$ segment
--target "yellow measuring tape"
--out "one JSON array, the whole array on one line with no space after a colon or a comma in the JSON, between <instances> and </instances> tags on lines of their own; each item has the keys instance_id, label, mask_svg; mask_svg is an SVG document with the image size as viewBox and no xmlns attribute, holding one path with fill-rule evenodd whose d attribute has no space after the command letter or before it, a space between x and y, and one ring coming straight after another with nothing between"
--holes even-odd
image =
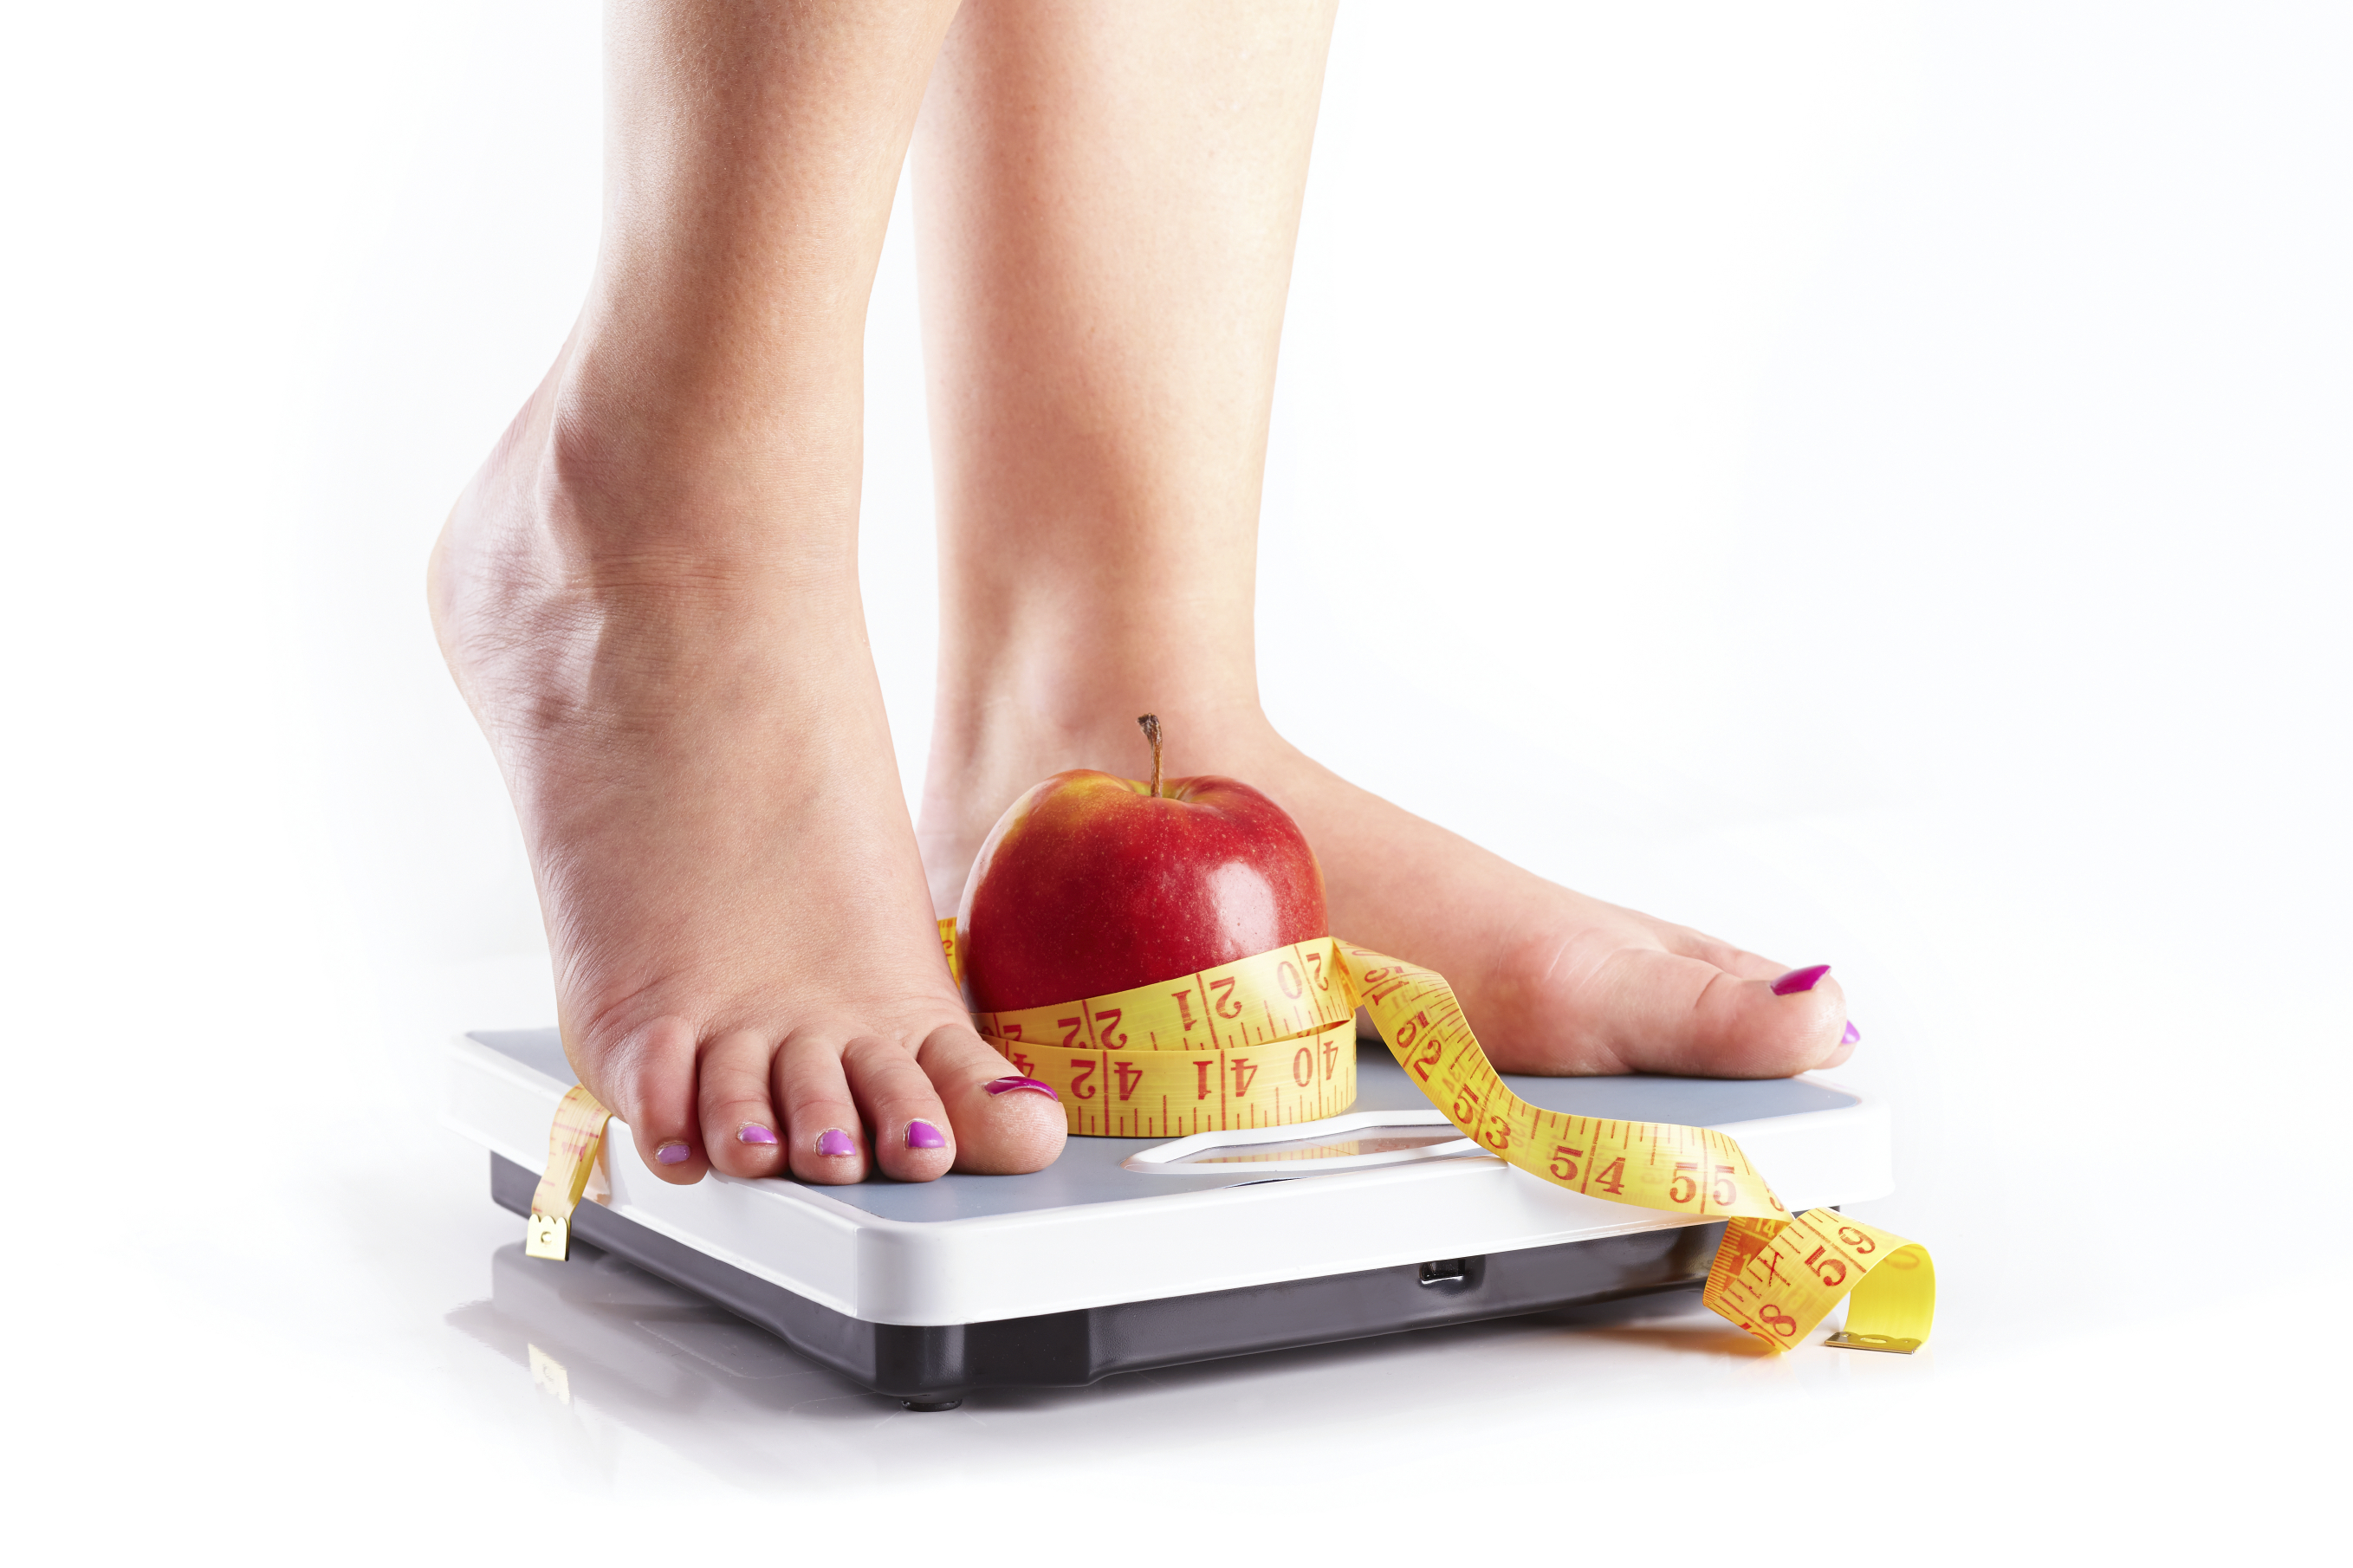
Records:
<instances>
[{"instance_id":1,"label":"yellow measuring tape","mask_svg":"<svg viewBox=\"0 0 2353 1568\"><path fill-rule=\"evenodd\" d=\"M1355 1010L1363 1005L1397 1061L1451 1122L1497 1157L1555 1185L1624 1205L1729 1222L1704 1292L1711 1308L1777 1350L1799 1342L1843 1298L1852 1297L1846 1331L1831 1342L1852 1348L1913 1351L1928 1337L1934 1305L1934 1267L1925 1247L1826 1209L1790 1216L1735 1140L1715 1130L1577 1116L1539 1109L1513 1094L1488 1061L1447 982L1434 972L1326 937L1115 994L1008 1013L975 1013L975 1026L1022 1072L1055 1088L1073 1134L1159 1138L1296 1123L1343 1112L1355 1099ZM939 921L950 969L957 969L954 920Z\"/></svg>"},{"instance_id":2,"label":"yellow measuring tape","mask_svg":"<svg viewBox=\"0 0 2353 1568\"><path fill-rule=\"evenodd\" d=\"M1703 1295L1707 1306L1777 1351L1799 1342L1843 1299L1850 1299L1847 1326L1829 1344L1910 1352L1928 1338L1934 1310L1934 1263L1920 1245L1825 1208L1791 1216L1733 1138L1711 1129L1586 1117L1543 1110L1514 1096L1488 1061L1447 982L1434 972L1327 937L1108 996L1016 1012L974 1014L976 1027L1021 1071L1055 1088L1074 1135L1159 1138L1297 1123L1343 1112L1355 1099L1355 1010L1362 1005L1401 1067L1451 1122L1497 1157L1546 1182L1609 1202L1727 1223ZM530 1255L561 1259L568 1251L569 1220L587 1185L609 1112L577 1086L560 1102L526 1234ZM939 931L952 973L956 967L954 920L942 920Z\"/></svg>"},{"instance_id":3,"label":"yellow measuring tape","mask_svg":"<svg viewBox=\"0 0 2353 1568\"><path fill-rule=\"evenodd\" d=\"M570 1218L586 1191L593 1173L604 1130L612 1114L584 1088L575 1084L561 1099L550 1131L548 1164L535 1191L526 1227L526 1255L560 1261L568 1258Z\"/></svg>"},{"instance_id":4,"label":"yellow measuring tape","mask_svg":"<svg viewBox=\"0 0 2353 1568\"><path fill-rule=\"evenodd\" d=\"M1171 1138L1204 1131L1285 1125L1340 1114L1355 1100L1355 1007L1334 942L1326 938L1265 952L1208 971L1106 996L1014 1012L974 1014L976 1027L1024 1073L1053 1085L1075 1135ZM939 922L952 971L957 970L952 919Z\"/></svg>"}]
</instances>

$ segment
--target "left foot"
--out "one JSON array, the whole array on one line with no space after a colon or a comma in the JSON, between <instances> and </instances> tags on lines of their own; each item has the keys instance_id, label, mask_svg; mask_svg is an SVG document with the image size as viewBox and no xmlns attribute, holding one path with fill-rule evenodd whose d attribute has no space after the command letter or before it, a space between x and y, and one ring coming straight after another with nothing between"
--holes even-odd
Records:
<instances>
[{"instance_id":1,"label":"left foot","mask_svg":"<svg viewBox=\"0 0 2353 1568\"><path fill-rule=\"evenodd\" d=\"M1325 878L1334 935L1434 968L1451 983L1489 1057L1501 1070L1558 1075L1641 1072L1731 1078L1779 1077L1844 1061L1855 1045L1838 984L1825 974L1800 990L1806 973L1682 926L1593 899L1542 879L1342 779L1282 740L1251 703L1187 710L1162 700L1156 709L1167 724L1169 774L1224 773L1260 787L1293 815L1315 849ZM943 915L955 912L972 858L997 817L1024 788L1057 771L1081 766L1134 775L1145 746L1125 708L1080 730L1054 725L1011 701L985 704L986 729L944 714L934 744L918 835L935 905Z\"/></svg>"}]
</instances>

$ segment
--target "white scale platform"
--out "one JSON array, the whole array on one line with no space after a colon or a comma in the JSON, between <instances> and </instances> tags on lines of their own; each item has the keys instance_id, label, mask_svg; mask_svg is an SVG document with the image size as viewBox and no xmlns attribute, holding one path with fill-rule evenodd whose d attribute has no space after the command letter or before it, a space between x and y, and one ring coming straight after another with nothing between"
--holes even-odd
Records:
<instances>
[{"instance_id":1,"label":"white scale platform","mask_svg":"<svg viewBox=\"0 0 2353 1568\"><path fill-rule=\"evenodd\" d=\"M1359 1047L1358 1100L1344 1117L1260 1131L1156 1141L1072 1137L1052 1167L1024 1176L950 1175L925 1184L876 1178L847 1187L711 1175L687 1187L651 1175L617 1120L603 1144L610 1202L580 1205L574 1237L723 1304L823 1363L922 1408L944 1408L975 1386L1087 1384L1109 1373L1512 1314L1690 1285L1704 1278L1722 1224L1638 1209L1565 1191L1504 1164L1461 1138L1374 1040ZM1892 1190L1889 1118L1881 1104L1820 1079L1738 1080L1505 1076L1513 1091L1542 1108L1587 1115L1715 1127L1736 1137L1791 1211L1874 1199ZM494 1199L526 1213L559 1098L575 1081L554 1029L476 1033L456 1040L450 1053L445 1120L491 1152Z\"/></svg>"}]
</instances>

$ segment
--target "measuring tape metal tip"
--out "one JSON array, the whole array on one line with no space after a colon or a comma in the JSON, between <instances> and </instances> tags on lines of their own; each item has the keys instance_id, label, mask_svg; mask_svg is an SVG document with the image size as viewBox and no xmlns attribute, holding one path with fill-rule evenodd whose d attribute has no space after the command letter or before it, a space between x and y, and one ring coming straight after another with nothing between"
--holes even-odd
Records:
<instances>
[{"instance_id":1,"label":"measuring tape metal tip","mask_svg":"<svg viewBox=\"0 0 2353 1568\"><path fill-rule=\"evenodd\" d=\"M526 1224L525 1250L528 1257L556 1261L568 1259L570 1221L593 1176L606 1127L612 1115L584 1087L575 1085L560 1100L550 1129L548 1162L534 1194Z\"/></svg>"}]
</instances>

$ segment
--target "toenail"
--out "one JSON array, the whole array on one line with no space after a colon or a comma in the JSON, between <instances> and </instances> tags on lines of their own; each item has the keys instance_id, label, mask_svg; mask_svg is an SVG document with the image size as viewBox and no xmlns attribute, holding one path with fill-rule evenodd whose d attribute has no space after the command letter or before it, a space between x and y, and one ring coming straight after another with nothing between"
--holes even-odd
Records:
<instances>
[{"instance_id":1,"label":"toenail","mask_svg":"<svg viewBox=\"0 0 2353 1568\"><path fill-rule=\"evenodd\" d=\"M1773 981L1771 988L1776 995L1784 995L1810 991L1831 968L1827 964L1820 964L1788 972Z\"/></svg>"},{"instance_id":2,"label":"toenail","mask_svg":"<svg viewBox=\"0 0 2353 1568\"><path fill-rule=\"evenodd\" d=\"M673 1165L685 1162L690 1158L691 1151L686 1142L673 1141L663 1143L657 1148L655 1155L658 1162L666 1165Z\"/></svg>"},{"instance_id":3,"label":"toenail","mask_svg":"<svg viewBox=\"0 0 2353 1568\"><path fill-rule=\"evenodd\" d=\"M914 1149L940 1149L947 1146L947 1140L936 1127L925 1121L914 1120L909 1122L906 1134L907 1147Z\"/></svg>"},{"instance_id":4,"label":"toenail","mask_svg":"<svg viewBox=\"0 0 2353 1568\"><path fill-rule=\"evenodd\" d=\"M754 1123L747 1123L740 1128L736 1135L740 1142L746 1144L762 1145L776 1145L778 1141L776 1133L765 1125Z\"/></svg>"},{"instance_id":5,"label":"toenail","mask_svg":"<svg viewBox=\"0 0 2353 1568\"><path fill-rule=\"evenodd\" d=\"M857 1145L848 1133L839 1129L828 1129L818 1136L815 1145L817 1152L822 1156L838 1157L852 1155L857 1152Z\"/></svg>"},{"instance_id":6,"label":"toenail","mask_svg":"<svg viewBox=\"0 0 2353 1568\"><path fill-rule=\"evenodd\" d=\"M1042 1092L1051 1099L1060 1100L1057 1091L1049 1084L1034 1079L1017 1075L1005 1077L988 1082L983 1087L993 1096L1014 1090L1033 1090Z\"/></svg>"},{"instance_id":7,"label":"toenail","mask_svg":"<svg viewBox=\"0 0 2353 1568\"><path fill-rule=\"evenodd\" d=\"M1856 1026L1850 1020L1846 1025L1841 1041L1841 1045L1850 1045L1859 1042L1861 1036Z\"/></svg>"}]
</instances>

